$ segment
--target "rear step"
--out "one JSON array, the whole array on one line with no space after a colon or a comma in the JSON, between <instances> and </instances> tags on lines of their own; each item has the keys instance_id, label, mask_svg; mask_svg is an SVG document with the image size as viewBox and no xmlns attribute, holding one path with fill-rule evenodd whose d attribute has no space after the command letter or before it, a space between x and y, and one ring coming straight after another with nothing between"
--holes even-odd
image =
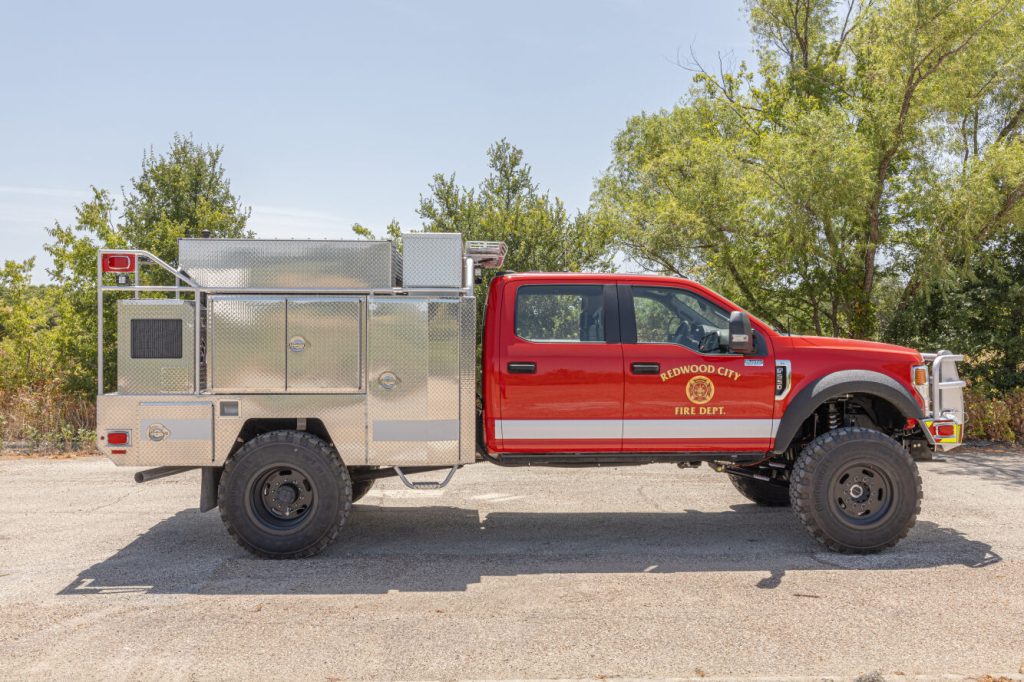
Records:
<instances>
[{"instance_id":1,"label":"rear step","mask_svg":"<svg viewBox=\"0 0 1024 682\"><path fill-rule=\"evenodd\" d=\"M401 467L395 466L393 468L402 482L410 489L419 490L431 490L440 489L446 487L451 480L458 469L460 465L456 465L451 467L446 477L441 482L431 481L410 481L406 476Z\"/></svg>"}]
</instances>

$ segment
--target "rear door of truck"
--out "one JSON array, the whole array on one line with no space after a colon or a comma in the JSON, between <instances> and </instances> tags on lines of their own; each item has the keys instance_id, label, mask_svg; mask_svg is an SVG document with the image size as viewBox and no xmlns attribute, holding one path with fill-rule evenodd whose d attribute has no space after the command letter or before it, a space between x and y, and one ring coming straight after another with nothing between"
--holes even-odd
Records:
<instances>
[{"instance_id":1,"label":"rear door of truck","mask_svg":"<svg viewBox=\"0 0 1024 682\"><path fill-rule=\"evenodd\" d=\"M503 289L498 372L500 415L494 429L499 451L531 453L562 452L615 452L621 449L623 397L622 347L619 338L616 286L607 277L557 276L512 278Z\"/></svg>"}]
</instances>

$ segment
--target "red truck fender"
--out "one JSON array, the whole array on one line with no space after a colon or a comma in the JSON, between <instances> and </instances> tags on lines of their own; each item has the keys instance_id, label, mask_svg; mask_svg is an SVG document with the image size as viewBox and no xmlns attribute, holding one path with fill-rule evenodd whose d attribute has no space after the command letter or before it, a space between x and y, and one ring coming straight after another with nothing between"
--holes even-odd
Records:
<instances>
[{"instance_id":1,"label":"red truck fender","mask_svg":"<svg viewBox=\"0 0 1024 682\"><path fill-rule=\"evenodd\" d=\"M780 455L787 450L804 422L825 402L844 395L855 394L869 395L885 401L894 407L904 418L921 420L925 418L923 411L909 391L897 381L888 375L868 370L843 370L826 375L812 381L798 392L789 403L781 420L775 438L773 452Z\"/></svg>"}]
</instances>

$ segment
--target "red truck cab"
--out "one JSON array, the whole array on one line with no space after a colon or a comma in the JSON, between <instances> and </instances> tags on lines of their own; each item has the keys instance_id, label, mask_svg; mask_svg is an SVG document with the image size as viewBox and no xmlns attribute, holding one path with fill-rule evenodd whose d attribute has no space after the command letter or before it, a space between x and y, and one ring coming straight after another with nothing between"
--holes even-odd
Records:
<instances>
[{"instance_id":1,"label":"red truck cab","mask_svg":"<svg viewBox=\"0 0 1024 682\"><path fill-rule=\"evenodd\" d=\"M892 544L912 525L921 485L911 456L954 447L962 440L963 404L953 355L946 353L924 357L917 350L875 342L789 335L740 310L735 304L694 281L664 276L613 274L528 273L497 275L490 284L483 326L481 456L500 465L586 466L671 462L688 467L703 461L728 474L740 492L761 505L793 504L814 510L809 497L829 498L837 514L809 522L813 534L834 549L870 552ZM805 484L818 460L843 468L825 484ZM895 530L848 534L881 526L895 514Z\"/></svg>"}]
</instances>

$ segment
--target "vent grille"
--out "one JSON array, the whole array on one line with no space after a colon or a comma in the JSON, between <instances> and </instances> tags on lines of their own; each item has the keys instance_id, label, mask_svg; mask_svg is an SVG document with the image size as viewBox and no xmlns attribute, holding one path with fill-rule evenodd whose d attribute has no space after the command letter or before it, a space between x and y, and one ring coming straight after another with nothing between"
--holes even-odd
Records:
<instances>
[{"instance_id":1,"label":"vent grille","mask_svg":"<svg viewBox=\"0 0 1024 682\"><path fill-rule=\"evenodd\" d=\"M131 319L131 359L182 359L182 319Z\"/></svg>"}]
</instances>

